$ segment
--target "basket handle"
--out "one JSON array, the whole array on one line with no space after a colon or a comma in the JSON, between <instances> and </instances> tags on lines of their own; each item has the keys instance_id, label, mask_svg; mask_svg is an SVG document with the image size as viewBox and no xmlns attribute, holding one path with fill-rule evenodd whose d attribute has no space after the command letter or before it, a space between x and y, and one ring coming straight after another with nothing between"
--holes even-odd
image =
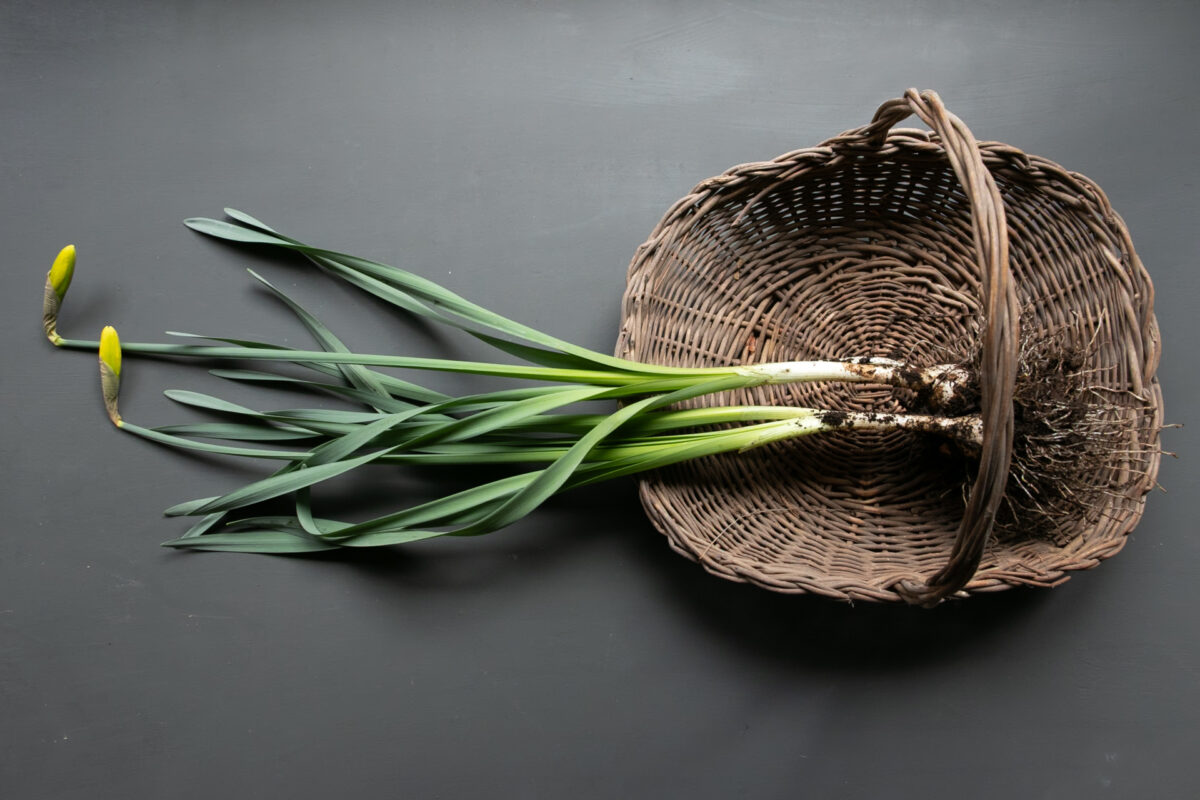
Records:
<instances>
[{"instance_id":1,"label":"basket handle","mask_svg":"<svg viewBox=\"0 0 1200 800\"><path fill-rule=\"evenodd\" d=\"M955 174L971 204L976 258L981 278L984 327L979 375L983 429L980 463L947 565L923 583L904 581L896 589L908 603L931 606L966 586L978 569L1005 489L1011 460L1014 424L1013 397L1018 361L1019 309L1008 260L1008 236L1003 202L993 178L983 162L976 138L959 118L947 111L936 92L910 89L901 97L881 104L870 124L838 137L837 144L863 144L875 148L884 147L890 128L914 113L938 135Z\"/></svg>"}]
</instances>

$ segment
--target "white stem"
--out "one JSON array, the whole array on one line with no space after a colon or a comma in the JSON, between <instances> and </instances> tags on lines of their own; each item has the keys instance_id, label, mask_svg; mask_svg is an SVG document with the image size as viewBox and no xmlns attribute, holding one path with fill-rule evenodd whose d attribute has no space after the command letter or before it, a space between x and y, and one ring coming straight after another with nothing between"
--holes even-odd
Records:
<instances>
[{"instance_id":1,"label":"white stem","mask_svg":"<svg viewBox=\"0 0 1200 800\"><path fill-rule=\"evenodd\" d=\"M837 361L793 361L745 366L738 369L740 374L757 377L765 377L768 383L778 384L806 382L831 381L877 383L919 391L925 388L933 389L934 395L930 398L935 406L943 406L951 402L965 386L970 376L967 370L958 365L949 364L937 365L919 370L899 361L883 358L863 358Z\"/></svg>"},{"instance_id":2,"label":"white stem","mask_svg":"<svg viewBox=\"0 0 1200 800\"><path fill-rule=\"evenodd\" d=\"M876 412L849 412L802 409L803 414L771 426L740 450L748 450L771 442L782 441L812 434L846 430L901 430L942 435L970 449L982 446L982 418L978 415L944 417L933 415L901 414Z\"/></svg>"},{"instance_id":3,"label":"white stem","mask_svg":"<svg viewBox=\"0 0 1200 800\"><path fill-rule=\"evenodd\" d=\"M916 431L941 433L961 443L982 446L983 436L982 418L978 415L955 417L944 417L933 415L894 414L870 412L826 412L820 416L828 431L843 428L862 430L881 430L900 429Z\"/></svg>"}]
</instances>

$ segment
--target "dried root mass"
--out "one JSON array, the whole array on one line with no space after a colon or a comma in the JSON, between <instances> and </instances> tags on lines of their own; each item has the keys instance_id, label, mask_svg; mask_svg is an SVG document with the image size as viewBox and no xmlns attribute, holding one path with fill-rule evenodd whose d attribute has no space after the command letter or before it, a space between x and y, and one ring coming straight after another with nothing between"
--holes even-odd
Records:
<instances>
[{"instance_id":1,"label":"dried root mass","mask_svg":"<svg viewBox=\"0 0 1200 800\"><path fill-rule=\"evenodd\" d=\"M1145 457L1140 441L1149 432L1157 439L1157 431L1142 431L1151 401L1126 391L1117 393L1090 379L1098 370L1088 365L1094 362L1083 347L1072 348L1053 341L1044 340L1026 343L1014 395L1015 424L1013 450L1004 513L998 521L997 534L1003 538L1037 536L1063 546L1088 527L1102 521L1109 495L1126 496L1146 475L1129 456Z\"/></svg>"}]
</instances>

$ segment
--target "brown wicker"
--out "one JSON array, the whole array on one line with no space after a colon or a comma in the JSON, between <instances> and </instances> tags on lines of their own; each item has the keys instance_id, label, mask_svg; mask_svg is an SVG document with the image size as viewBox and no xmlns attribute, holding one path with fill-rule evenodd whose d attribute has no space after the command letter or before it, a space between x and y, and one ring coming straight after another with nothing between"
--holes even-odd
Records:
<instances>
[{"instance_id":1,"label":"brown wicker","mask_svg":"<svg viewBox=\"0 0 1200 800\"><path fill-rule=\"evenodd\" d=\"M810 592L841 599L935 603L944 597L1024 585L1052 586L1118 552L1139 518L1158 469L1162 402L1155 374L1160 352L1151 281L1133 249L1127 230L1099 188L1087 178L1001 143L978 142L933 92L912 91L881 106L870 124L767 162L744 164L699 184L669 210L632 260L623 303L619 355L655 363L687 367L891 354L925 366L977 348L985 432L978 472L938 467L928 448L906 432L826 434L662 469L641 482L643 507L674 548L717 575L783 592ZM1053 537L993 532L1008 480L1013 434L1013 393L1023 341L1032 337L1067 342L1085 351L1094 391L1130 420L1127 447L1117 447L1090 476L1102 489L1096 512L1060 519ZM694 402L790 404L847 410L897 410L899 400L888 388L859 384L773 385ZM892 128L913 113L933 131Z\"/></svg>"}]
</instances>

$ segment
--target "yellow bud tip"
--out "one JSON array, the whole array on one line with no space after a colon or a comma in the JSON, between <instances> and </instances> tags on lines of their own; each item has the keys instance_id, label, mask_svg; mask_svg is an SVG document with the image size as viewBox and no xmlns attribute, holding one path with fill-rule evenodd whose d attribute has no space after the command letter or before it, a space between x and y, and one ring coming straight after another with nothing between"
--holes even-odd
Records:
<instances>
[{"instance_id":1,"label":"yellow bud tip","mask_svg":"<svg viewBox=\"0 0 1200 800\"><path fill-rule=\"evenodd\" d=\"M99 344L99 368L103 398L106 410L112 422L118 427L123 425L118 409L118 398L120 386L121 356L121 347L116 330L111 326L106 326L102 331Z\"/></svg>"},{"instance_id":2,"label":"yellow bud tip","mask_svg":"<svg viewBox=\"0 0 1200 800\"><path fill-rule=\"evenodd\" d=\"M72 281L76 259L76 250L74 245L68 245L59 252L53 263L48 275L49 282L59 300L63 299Z\"/></svg>"},{"instance_id":3,"label":"yellow bud tip","mask_svg":"<svg viewBox=\"0 0 1200 800\"><path fill-rule=\"evenodd\" d=\"M106 326L101 333L99 348L99 360L108 367L118 378L121 371L121 362L122 356L119 338L116 330L111 326Z\"/></svg>"}]
</instances>

